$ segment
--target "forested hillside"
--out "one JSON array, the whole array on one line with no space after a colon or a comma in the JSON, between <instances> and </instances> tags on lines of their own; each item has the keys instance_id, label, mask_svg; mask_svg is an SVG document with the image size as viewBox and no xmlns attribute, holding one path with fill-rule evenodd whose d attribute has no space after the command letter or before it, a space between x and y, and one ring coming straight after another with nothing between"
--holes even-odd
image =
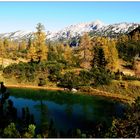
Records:
<instances>
[{"instance_id":1,"label":"forested hillside","mask_svg":"<svg viewBox=\"0 0 140 140\"><path fill-rule=\"evenodd\" d=\"M34 38L30 38L28 41L22 40L21 42L13 40L9 40L6 38L0 40L1 69L3 72L2 76L6 78L14 78L18 82L22 83L31 82L37 84L40 78L44 81L44 85L48 82L52 82L56 85L61 85L62 78L69 74L76 75L74 78L79 81L77 86L85 85L79 78L86 78L87 82L85 83L88 85L96 85L99 81L99 83L103 84L110 81L110 79L115 79L120 75L124 78L129 76L128 80L131 76L131 72L130 75L125 75L125 71L132 71L133 79L137 79L139 76L138 72L135 72L137 68L140 49L139 44L140 37L139 32L135 32L132 36L128 34L129 35L122 35L117 38L113 38L97 36L91 36L87 33L80 37L80 41L78 47L71 47L69 43L63 42L46 42L46 35L44 31L44 26L39 23L36 28L36 32L34 34ZM94 74L98 72L101 79L96 82L95 78L99 79L98 74Z\"/></svg>"},{"instance_id":2,"label":"forested hillside","mask_svg":"<svg viewBox=\"0 0 140 140\"><path fill-rule=\"evenodd\" d=\"M108 129L98 125L94 128L97 133L82 134L81 130L77 129L70 137L105 137L109 138L126 137L139 137L139 122L136 114L139 112L139 100L140 84L140 57L139 59L140 51L140 33L138 28L128 34L124 34L117 37L94 36L87 32L78 38L79 44L75 47L70 45L69 41L47 41L46 43L47 36L44 30L44 26L40 23L36 26L36 32L34 33L34 37L29 38L29 40L24 40L20 41L3 38L0 39L0 80L7 84L5 85L20 87L20 86L27 87L38 86L42 87L65 90L69 93L69 91L79 94L83 94L93 96L97 95L103 96L131 104L129 111L126 111L125 118L121 119L114 118L111 125ZM9 124L3 131L2 136L5 137L35 137L35 125L28 123L28 130L23 130L23 133L19 132L14 123ZM44 137L53 136L58 137L49 127L47 132L42 129L42 134L37 136ZM12 128L17 135L13 135ZM130 112L134 112L133 116ZM30 133L30 129L32 129L32 133ZM9 105L11 104L9 100Z\"/></svg>"}]
</instances>

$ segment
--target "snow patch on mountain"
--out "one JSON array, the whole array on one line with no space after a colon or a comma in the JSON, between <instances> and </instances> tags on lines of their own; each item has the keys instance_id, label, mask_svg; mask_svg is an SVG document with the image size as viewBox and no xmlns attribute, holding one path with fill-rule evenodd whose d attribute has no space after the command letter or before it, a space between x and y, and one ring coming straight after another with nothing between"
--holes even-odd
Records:
<instances>
[{"instance_id":1,"label":"snow patch on mountain","mask_svg":"<svg viewBox=\"0 0 140 140\"><path fill-rule=\"evenodd\" d=\"M55 33L53 33L47 36L48 39L52 40L56 40L60 38L67 38L67 39L77 36L81 36L83 33L88 32L99 29L100 28L104 26L105 26L105 24L99 20L95 20L97 21L85 23L81 23L74 25L69 26Z\"/></svg>"},{"instance_id":2,"label":"snow patch on mountain","mask_svg":"<svg viewBox=\"0 0 140 140\"><path fill-rule=\"evenodd\" d=\"M18 40L30 38L33 34L33 32L29 31L23 31L19 30L19 31L7 33L4 33L0 34L0 38L7 38L13 40Z\"/></svg>"},{"instance_id":3,"label":"snow patch on mountain","mask_svg":"<svg viewBox=\"0 0 140 140\"><path fill-rule=\"evenodd\" d=\"M116 36L120 34L128 33L130 32L139 26L140 26L140 23L125 23L127 22L118 23L107 25L99 20L96 20L96 21L84 23L74 24L76 25L71 25L57 32L52 32L48 31L46 32L47 38L47 39L52 40L69 39L74 37L78 37L82 35L86 32L88 32L92 33L93 37L94 35L105 36ZM32 37L33 37L33 32L29 31L23 31L19 30L19 31L7 33L4 33L0 34L0 38L7 38L13 40L19 40L26 39L26 40Z\"/></svg>"}]
</instances>

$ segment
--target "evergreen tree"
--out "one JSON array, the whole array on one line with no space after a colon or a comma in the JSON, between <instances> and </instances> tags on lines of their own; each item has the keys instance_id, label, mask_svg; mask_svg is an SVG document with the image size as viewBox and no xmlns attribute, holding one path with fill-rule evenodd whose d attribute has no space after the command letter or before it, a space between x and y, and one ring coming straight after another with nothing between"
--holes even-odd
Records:
<instances>
[{"instance_id":1,"label":"evergreen tree","mask_svg":"<svg viewBox=\"0 0 140 140\"><path fill-rule=\"evenodd\" d=\"M48 49L48 61L57 61L57 48L55 44L49 44Z\"/></svg>"},{"instance_id":2,"label":"evergreen tree","mask_svg":"<svg viewBox=\"0 0 140 140\"><path fill-rule=\"evenodd\" d=\"M94 48L94 56L92 64L93 67L100 68L105 68L106 64L107 63L105 59L105 55L102 47L98 47Z\"/></svg>"},{"instance_id":3,"label":"evergreen tree","mask_svg":"<svg viewBox=\"0 0 140 140\"><path fill-rule=\"evenodd\" d=\"M136 42L140 40L140 33L139 32L135 32L132 37L132 41Z\"/></svg>"}]
</instances>

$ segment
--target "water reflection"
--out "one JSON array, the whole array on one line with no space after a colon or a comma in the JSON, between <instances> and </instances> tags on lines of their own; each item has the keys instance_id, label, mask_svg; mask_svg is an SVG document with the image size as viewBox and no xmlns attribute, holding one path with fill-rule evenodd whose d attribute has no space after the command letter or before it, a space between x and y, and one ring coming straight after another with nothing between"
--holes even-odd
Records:
<instances>
[{"instance_id":1,"label":"water reflection","mask_svg":"<svg viewBox=\"0 0 140 140\"><path fill-rule=\"evenodd\" d=\"M45 130L44 136L48 134L48 130L52 129L53 136L56 135L59 137L59 133L63 133L64 131L67 136L66 132L67 133L72 133L72 130L79 128L82 130L87 131L92 130L93 132L95 126L99 127L99 129L103 129L100 123L102 122L105 126L110 123L111 123L113 115L114 116L118 116L123 110L123 106L120 106L120 103L115 103L105 99L105 98L92 97L84 96L80 96L69 94L63 94L62 92L58 93L46 91L41 91L28 92L26 89L26 94L23 92L24 90L18 94L11 94L14 96L10 96L10 99L15 102L14 103L18 110L18 115L22 116L19 110L21 110L26 105L34 116L35 122L39 128L38 131L42 132ZM119 105L119 113L117 107L115 107ZM49 133L50 137L51 137L52 133Z\"/></svg>"}]
</instances>

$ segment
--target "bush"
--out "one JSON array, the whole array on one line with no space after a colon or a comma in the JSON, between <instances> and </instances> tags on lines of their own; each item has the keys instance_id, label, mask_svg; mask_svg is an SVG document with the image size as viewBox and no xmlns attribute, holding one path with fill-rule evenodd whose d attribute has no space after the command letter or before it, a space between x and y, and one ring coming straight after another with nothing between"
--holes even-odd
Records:
<instances>
[{"instance_id":1,"label":"bush","mask_svg":"<svg viewBox=\"0 0 140 140\"><path fill-rule=\"evenodd\" d=\"M59 86L70 89L71 90L73 88L78 88L79 84L79 76L77 75L73 72L68 72L64 74L60 80L59 84L57 85Z\"/></svg>"},{"instance_id":2,"label":"bush","mask_svg":"<svg viewBox=\"0 0 140 140\"><path fill-rule=\"evenodd\" d=\"M91 73L88 71L82 70L82 72L81 70L79 74L80 82L81 87L82 86L86 86L90 84L91 77Z\"/></svg>"},{"instance_id":3,"label":"bush","mask_svg":"<svg viewBox=\"0 0 140 140\"><path fill-rule=\"evenodd\" d=\"M6 128L5 128L3 133L3 137L8 138L19 138L20 136L19 132L18 132L14 123L9 124Z\"/></svg>"},{"instance_id":4,"label":"bush","mask_svg":"<svg viewBox=\"0 0 140 140\"><path fill-rule=\"evenodd\" d=\"M39 78L39 81L38 86L42 86L46 85L46 80L43 78Z\"/></svg>"},{"instance_id":5,"label":"bush","mask_svg":"<svg viewBox=\"0 0 140 140\"><path fill-rule=\"evenodd\" d=\"M110 72L105 69L101 68L92 68L91 71L91 76L93 80L93 84L96 86L100 85L104 85L105 83L105 85L110 83L112 79L112 76Z\"/></svg>"},{"instance_id":6,"label":"bush","mask_svg":"<svg viewBox=\"0 0 140 140\"><path fill-rule=\"evenodd\" d=\"M38 80L38 74L40 77L40 74L43 74L44 76L44 72L46 75L47 71L47 65L42 63L41 64L39 63L40 64L32 63L25 63L21 62L18 64L14 64L10 65L5 68L4 67L3 74L5 78L11 77L15 77L16 78L18 82L35 82L33 81Z\"/></svg>"},{"instance_id":7,"label":"bush","mask_svg":"<svg viewBox=\"0 0 140 140\"><path fill-rule=\"evenodd\" d=\"M46 67L48 67L48 71L49 75L48 77L50 81L55 82L56 82L60 79L61 75L61 70L63 69L64 65L55 63L54 64L50 64Z\"/></svg>"}]
</instances>

